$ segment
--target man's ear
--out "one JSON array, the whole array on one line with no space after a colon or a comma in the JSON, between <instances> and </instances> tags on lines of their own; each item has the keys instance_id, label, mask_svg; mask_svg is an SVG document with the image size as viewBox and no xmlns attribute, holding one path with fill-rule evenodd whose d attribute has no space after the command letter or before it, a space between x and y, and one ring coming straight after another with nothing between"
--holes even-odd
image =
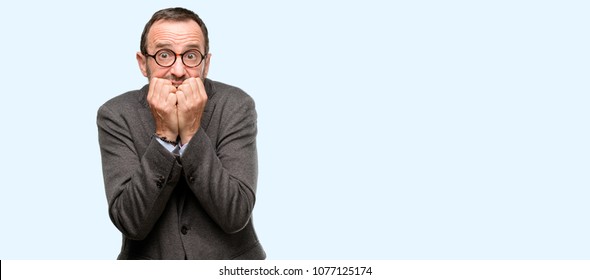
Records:
<instances>
[{"instance_id":1,"label":"man's ear","mask_svg":"<svg viewBox=\"0 0 590 280\"><path fill-rule=\"evenodd\" d=\"M204 80L207 76L210 64L211 54L210 52L209 55L208 53L205 59L205 68L203 72L203 78Z\"/></svg>"},{"instance_id":2,"label":"man's ear","mask_svg":"<svg viewBox=\"0 0 590 280\"><path fill-rule=\"evenodd\" d=\"M141 52L137 52L136 55L136 57L140 70L145 77L147 77L148 76L147 71L147 57L142 54Z\"/></svg>"}]
</instances>

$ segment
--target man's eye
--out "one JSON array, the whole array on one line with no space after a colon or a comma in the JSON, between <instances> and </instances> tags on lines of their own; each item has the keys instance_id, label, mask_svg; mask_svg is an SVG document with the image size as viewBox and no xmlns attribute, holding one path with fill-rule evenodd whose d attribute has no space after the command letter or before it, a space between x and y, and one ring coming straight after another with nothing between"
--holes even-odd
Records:
<instances>
[{"instance_id":1,"label":"man's eye","mask_svg":"<svg viewBox=\"0 0 590 280\"><path fill-rule=\"evenodd\" d=\"M161 52L159 55L160 58L164 59L168 59L170 56L171 55L167 52Z\"/></svg>"},{"instance_id":2,"label":"man's eye","mask_svg":"<svg viewBox=\"0 0 590 280\"><path fill-rule=\"evenodd\" d=\"M186 59L187 58L192 60L196 58L196 55L193 53L189 53L186 55Z\"/></svg>"}]
</instances>

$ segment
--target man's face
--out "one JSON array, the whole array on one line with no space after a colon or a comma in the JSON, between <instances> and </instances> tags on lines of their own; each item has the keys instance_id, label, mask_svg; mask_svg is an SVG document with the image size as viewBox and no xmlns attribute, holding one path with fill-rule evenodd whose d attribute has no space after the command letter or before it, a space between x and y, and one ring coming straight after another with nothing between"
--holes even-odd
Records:
<instances>
[{"instance_id":1,"label":"man's face","mask_svg":"<svg viewBox=\"0 0 590 280\"><path fill-rule=\"evenodd\" d=\"M154 23L149 30L146 42L148 55L153 55L163 49L168 49L178 54L182 54L189 50L196 49L203 53L205 49L205 41L201 29L197 23L191 20L185 21L171 21L161 20ZM154 77L167 79L171 81L173 85L178 86L186 79L192 77L197 77L206 78L210 57L209 53L201 64L196 67L189 67L184 64L179 55L173 65L166 67L162 67L156 63L155 58L146 56L139 51L136 56L140 69L143 75L150 79Z\"/></svg>"}]
</instances>

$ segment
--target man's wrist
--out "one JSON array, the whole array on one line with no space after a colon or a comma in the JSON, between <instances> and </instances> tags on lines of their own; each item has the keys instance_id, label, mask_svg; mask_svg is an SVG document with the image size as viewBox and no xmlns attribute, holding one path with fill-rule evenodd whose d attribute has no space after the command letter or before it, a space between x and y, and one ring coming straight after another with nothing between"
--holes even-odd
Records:
<instances>
[{"instance_id":1,"label":"man's wrist","mask_svg":"<svg viewBox=\"0 0 590 280\"><path fill-rule=\"evenodd\" d=\"M166 143L168 143L176 146L178 144L177 137L172 138L171 136L167 136L159 134L160 133L156 133L153 135L162 141Z\"/></svg>"},{"instance_id":2,"label":"man's wrist","mask_svg":"<svg viewBox=\"0 0 590 280\"><path fill-rule=\"evenodd\" d=\"M180 138L180 142L178 142L182 145L185 145L189 143L192 138L196 133L196 132L194 133L185 135L181 135Z\"/></svg>"}]
</instances>

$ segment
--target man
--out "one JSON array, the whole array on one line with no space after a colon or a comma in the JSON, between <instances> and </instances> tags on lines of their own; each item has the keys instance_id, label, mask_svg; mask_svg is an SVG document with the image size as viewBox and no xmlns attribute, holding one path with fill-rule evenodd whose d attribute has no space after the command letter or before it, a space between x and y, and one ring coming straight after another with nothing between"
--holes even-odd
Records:
<instances>
[{"instance_id":1,"label":"man","mask_svg":"<svg viewBox=\"0 0 590 280\"><path fill-rule=\"evenodd\" d=\"M192 11L182 8L171 8L156 12L144 28L141 38L140 50L136 56L142 74L148 78L149 84L138 90L127 92L108 101L98 111L97 121L105 186L111 220L122 233L124 241L118 259L265 259L265 253L256 236L251 217L255 201L257 177L256 126L256 113L253 100L242 90L206 78L210 61L208 33L204 22Z\"/></svg>"}]
</instances>

